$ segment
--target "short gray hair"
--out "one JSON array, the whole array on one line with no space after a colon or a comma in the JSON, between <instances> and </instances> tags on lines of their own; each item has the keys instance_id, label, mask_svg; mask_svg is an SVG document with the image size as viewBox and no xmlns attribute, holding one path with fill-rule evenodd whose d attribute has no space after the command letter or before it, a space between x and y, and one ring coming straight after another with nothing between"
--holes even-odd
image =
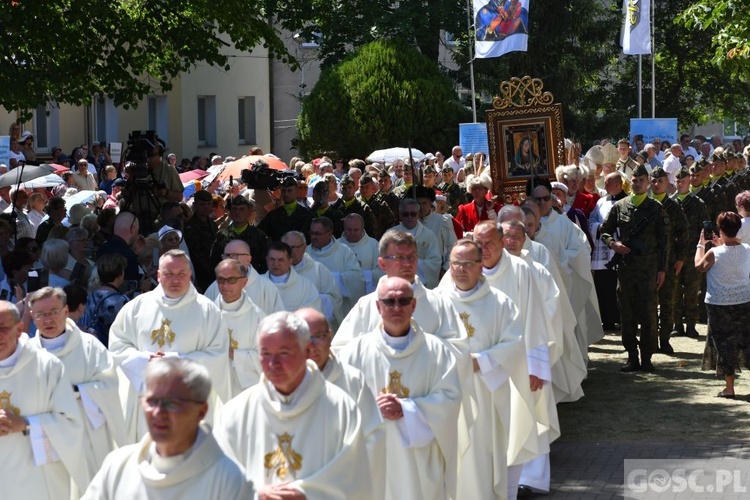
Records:
<instances>
[{"instance_id":1,"label":"short gray hair","mask_svg":"<svg viewBox=\"0 0 750 500\"><path fill-rule=\"evenodd\" d=\"M241 276L246 276L248 272L248 267L242 264L236 259L230 259L228 258L221 261L215 268L215 273L218 273L219 268L228 266L234 268L243 275Z\"/></svg>"},{"instance_id":2,"label":"short gray hair","mask_svg":"<svg viewBox=\"0 0 750 500\"><path fill-rule=\"evenodd\" d=\"M54 297L59 298L63 305L67 305L67 296L65 292L62 288L46 286L32 293L29 300L29 303L32 309L35 302L44 299Z\"/></svg>"},{"instance_id":3,"label":"short gray hair","mask_svg":"<svg viewBox=\"0 0 750 500\"><path fill-rule=\"evenodd\" d=\"M294 333L297 337L299 344L302 349L306 348L310 341L310 332L307 323L302 319L291 312L285 311L280 311L265 317L258 326L258 337L262 334L274 334L289 331Z\"/></svg>"},{"instance_id":4,"label":"short gray hair","mask_svg":"<svg viewBox=\"0 0 750 500\"><path fill-rule=\"evenodd\" d=\"M7 311L9 312L16 323L20 322L22 318L18 309L16 305L11 302L2 300L1 302L5 305Z\"/></svg>"},{"instance_id":5,"label":"short gray hair","mask_svg":"<svg viewBox=\"0 0 750 500\"><path fill-rule=\"evenodd\" d=\"M287 243L288 245L287 240L291 237L295 237L300 241L306 245L306 240L305 236L302 232L294 230L292 230L287 232L281 237L281 241Z\"/></svg>"},{"instance_id":6,"label":"short gray hair","mask_svg":"<svg viewBox=\"0 0 750 500\"><path fill-rule=\"evenodd\" d=\"M186 252L180 249L173 249L166 252L160 257L159 261L159 265L161 265L162 261L169 257L174 258L182 258L186 260L190 264L190 260Z\"/></svg>"},{"instance_id":7,"label":"short gray hair","mask_svg":"<svg viewBox=\"0 0 750 500\"><path fill-rule=\"evenodd\" d=\"M173 376L179 377L181 381L188 389L192 400L200 402L207 402L212 386L210 375L206 367L186 358L171 357L153 358L147 365L144 376L147 387L152 380Z\"/></svg>"},{"instance_id":8,"label":"short gray hair","mask_svg":"<svg viewBox=\"0 0 750 500\"><path fill-rule=\"evenodd\" d=\"M514 205L504 205L501 209L498 215L498 220L502 222L513 220L518 220L523 219L523 214L522 210L518 207Z\"/></svg>"},{"instance_id":9,"label":"short gray hair","mask_svg":"<svg viewBox=\"0 0 750 500\"><path fill-rule=\"evenodd\" d=\"M66 267L68 261L69 245L67 241L59 239L49 239L43 243L40 261L43 266L51 271L58 271Z\"/></svg>"},{"instance_id":10,"label":"short gray hair","mask_svg":"<svg viewBox=\"0 0 750 500\"><path fill-rule=\"evenodd\" d=\"M418 202L414 199L410 198L405 198L400 201L398 208L399 213L408 206L412 206L413 205L418 207L420 206Z\"/></svg>"},{"instance_id":11,"label":"short gray hair","mask_svg":"<svg viewBox=\"0 0 750 500\"><path fill-rule=\"evenodd\" d=\"M71 227L67 234L66 238L69 244L74 240L78 240L83 238L87 239L89 238L89 234L88 230L80 226L75 227Z\"/></svg>"},{"instance_id":12,"label":"short gray hair","mask_svg":"<svg viewBox=\"0 0 750 500\"><path fill-rule=\"evenodd\" d=\"M390 229L382 236L379 242L379 257L386 257L388 246L392 245L400 246L405 245L409 245L413 247L416 254L417 248L416 240L413 235L405 231L394 229Z\"/></svg>"}]
</instances>

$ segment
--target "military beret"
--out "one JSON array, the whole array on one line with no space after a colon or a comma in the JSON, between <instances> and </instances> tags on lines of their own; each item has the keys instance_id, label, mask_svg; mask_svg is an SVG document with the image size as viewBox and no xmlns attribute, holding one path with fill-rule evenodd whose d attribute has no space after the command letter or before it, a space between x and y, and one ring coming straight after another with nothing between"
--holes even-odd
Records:
<instances>
[{"instance_id":1,"label":"military beret","mask_svg":"<svg viewBox=\"0 0 750 500\"><path fill-rule=\"evenodd\" d=\"M668 177L668 173L660 166L656 166L658 167L653 168L651 174L651 178L654 179L664 177Z\"/></svg>"},{"instance_id":2,"label":"military beret","mask_svg":"<svg viewBox=\"0 0 750 500\"><path fill-rule=\"evenodd\" d=\"M689 177L689 173L687 169L683 167L675 174L676 179L682 179L684 178Z\"/></svg>"},{"instance_id":3,"label":"military beret","mask_svg":"<svg viewBox=\"0 0 750 500\"><path fill-rule=\"evenodd\" d=\"M647 176L649 175L648 169L643 165L638 165L639 166L634 169L632 176L634 177Z\"/></svg>"}]
</instances>

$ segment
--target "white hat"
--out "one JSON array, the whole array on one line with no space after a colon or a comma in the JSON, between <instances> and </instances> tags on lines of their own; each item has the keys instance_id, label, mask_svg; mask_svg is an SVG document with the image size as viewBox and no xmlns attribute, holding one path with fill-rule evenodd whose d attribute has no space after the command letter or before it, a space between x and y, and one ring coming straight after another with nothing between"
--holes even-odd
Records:
<instances>
[{"instance_id":1,"label":"white hat","mask_svg":"<svg viewBox=\"0 0 750 500\"><path fill-rule=\"evenodd\" d=\"M33 136L32 132L28 131L24 131L21 136L20 140L18 142L20 143L25 142L30 136L33 140Z\"/></svg>"},{"instance_id":2,"label":"white hat","mask_svg":"<svg viewBox=\"0 0 750 500\"><path fill-rule=\"evenodd\" d=\"M428 160L434 160L435 158L435 157L432 153L428 153L425 155L425 159Z\"/></svg>"},{"instance_id":3,"label":"white hat","mask_svg":"<svg viewBox=\"0 0 750 500\"><path fill-rule=\"evenodd\" d=\"M566 185L561 182L552 182L551 184L551 188L552 190L557 189L563 191L567 196L568 190L568 189Z\"/></svg>"},{"instance_id":4,"label":"white hat","mask_svg":"<svg viewBox=\"0 0 750 500\"><path fill-rule=\"evenodd\" d=\"M567 165L563 166L560 166L555 169L555 176L558 181L562 182L566 179L571 179L580 178L580 172L578 166L574 165Z\"/></svg>"},{"instance_id":5,"label":"white hat","mask_svg":"<svg viewBox=\"0 0 750 500\"><path fill-rule=\"evenodd\" d=\"M158 235L158 239L160 240L169 233L174 232L178 234L180 241L182 240L182 232L176 229L166 225L159 230Z\"/></svg>"}]
</instances>

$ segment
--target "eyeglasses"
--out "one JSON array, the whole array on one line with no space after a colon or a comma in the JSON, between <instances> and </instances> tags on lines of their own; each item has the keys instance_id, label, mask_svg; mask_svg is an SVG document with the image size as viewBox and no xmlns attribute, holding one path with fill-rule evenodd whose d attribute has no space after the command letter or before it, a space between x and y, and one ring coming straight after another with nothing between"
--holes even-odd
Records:
<instances>
[{"instance_id":1,"label":"eyeglasses","mask_svg":"<svg viewBox=\"0 0 750 500\"><path fill-rule=\"evenodd\" d=\"M226 278L222 277L217 277L216 280L217 284L222 285L220 284L228 283L233 285L237 283L240 280L244 278L245 277L230 277Z\"/></svg>"},{"instance_id":2,"label":"eyeglasses","mask_svg":"<svg viewBox=\"0 0 750 500\"><path fill-rule=\"evenodd\" d=\"M320 335L311 335L310 340L313 343L317 345L320 344L330 341L328 332L325 333Z\"/></svg>"},{"instance_id":3,"label":"eyeglasses","mask_svg":"<svg viewBox=\"0 0 750 500\"><path fill-rule=\"evenodd\" d=\"M37 320L45 320L43 319L54 317L61 312L64 308L64 306L56 309L51 310L48 312L39 312L33 311L32 316Z\"/></svg>"},{"instance_id":4,"label":"eyeglasses","mask_svg":"<svg viewBox=\"0 0 750 500\"><path fill-rule=\"evenodd\" d=\"M404 217L416 217L418 214L418 212L402 212L401 215L402 219Z\"/></svg>"},{"instance_id":5,"label":"eyeglasses","mask_svg":"<svg viewBox=\"0 0 750 500\"><path fill-rule=\"evenodd\" d=\"M227 258L236 260L240 257L246 256L250 256L252 254L246 253L226 253L221 256L226 259Z\"/></svg>"},{"instance_id":6,"label":"eyeglasses","mask_svg":"<svg viewBox=\"0 0 750 500\"><path fill-rule=\"evenodd\" d=\"M294 250L307 247L306 246L306 244L302 243L303 244L295 245L290 245L290 249L291 248Z\"/></svg>"},{"instance_id":7,"label":"eyeglasses","mask_svg":"<svg viewBox=\"0 0 750 500\"><path fill-rule=\"evenodd\" d=\"M551 200L551 196L549 195L545 196L537 196L533 197L533 199L539 202L547 202Z\"/></svg>"},{"instance_id":8,"label":"eyeglasses","mask_svg":"<svg viewBox=\"0 0 750 500\"><path fill-rule=\"evenodd\" d=\"M180 398L171 398L167 397L163 398L152 397L146 398L142 397L141 400L144 407L147 411L154 411L159 408L169 413L179 413L184 409L184 405L189 403L202 404L205 402L195 400Z\"/></svg>"},{"instance_id":9,"label":"eyeglasses","mask_svg":"<svg viewBox=\"0 0 750 500\"><path fill-rule=\"evenodd\" d=\"M418 256L411 254L413 255L387 255L381 258L385 260L395 261L400 263L403 262L407 262L412 263L418 261Z\"/></svg>"},{"instance_id":10,"label":"eyeglasses","mask_svg":"<svg viewBox=\"0 0 750 500\"><path fill-rule=\"evenodd\" d=\"M481 260L474 260L472 261L450 261L450 266L454 268L467 268L482 262Z\"/></svg>"},{"instance_id":11,"label":"eyeglasses","mask_svg":"<svg viewBox=\"0 0 750 500\"><path fill-rule=\"evenodd\" d=\"M378 299L383 305L389 308L394 308L397 304L402 307L405 307L411 304L415 297L401 297L399 298L392 298Z\"/></svg>"}]
</instances>

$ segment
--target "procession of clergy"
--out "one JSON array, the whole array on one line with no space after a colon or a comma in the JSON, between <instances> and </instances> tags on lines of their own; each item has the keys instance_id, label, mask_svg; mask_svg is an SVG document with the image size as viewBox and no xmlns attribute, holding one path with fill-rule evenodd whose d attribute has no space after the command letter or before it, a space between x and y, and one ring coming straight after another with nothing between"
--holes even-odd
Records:
<instances>
[{"instance_id":1,"label":"procession of clergy","mask_svg":"<svg viewBox=\"0 0 750 500\"><path fill-rule=\"evenodd\" d=\"M560 434L556 404L582 398L581 383L587 373L587 347L603 336L590 268L590 246L580 228L558 212L542 213L532 199L522 208L507 205L475 225L470 238L442 242L421 222L396 225L377 241L365 234L362 216L347 215L345 235L336 240L326 219L313 219L309 247L302 233L290 232L268 248L268 273L261 277L250 265L250 249L242 239L229 242L216 269L216 281L203 296L193 287L190 258L180 250L170 250L159 258L158 287L125 304L110 329L108 349L68 319L65 292L48 286L33 294L29 302L38 332L32 339L23 332L17 308L9 302L0 302L0 474L5 498L55 499L82 498L229 498L472 499L515 498L519 491L547 492L550 486L550 445ZM399 207L402 222L420 207L407 197Z\"/></svg>"}]
</instances>

